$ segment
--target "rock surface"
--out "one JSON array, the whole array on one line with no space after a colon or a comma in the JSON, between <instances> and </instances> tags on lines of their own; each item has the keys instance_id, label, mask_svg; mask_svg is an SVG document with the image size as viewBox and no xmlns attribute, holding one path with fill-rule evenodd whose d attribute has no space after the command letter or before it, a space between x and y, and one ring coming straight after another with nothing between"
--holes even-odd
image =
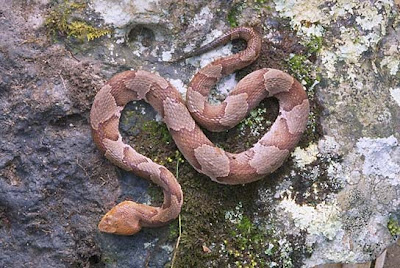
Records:
<instances>
[{"instance_id":1,"label":"rock surface","mask_svg":"<svg viewBox=\"0 0 400 268\"><path fill-rule=\"evenodd\" d=\"M138 1L93 0L89 1L0 1L0 205L0 267L213 267L311 267L328 263L364 263L375 259L400 233L389 233L388 221L400 223L400 36L399 2L390 0L363 1L355 0L318 1L314 0L234 1L176 1L170 0ZM175 85L183 94L192 74L214 58L229 54L244 47L238 42L177 64L168 61L213 39L229 29L230 25L254 26L264 36L263 52L258 62L224 79L217 88L233 87L237 79L258 68L269 67L282 69L297 77L306 86L312 105L308 129L292 156L278 171L259 182L243 186L221 186L198 174L181 158L164 127L153 120L157 118L153 110L144 103L131 104L126 109L120 126L125 138L135 144L136 148L178 174L186 198L180 221L161 228L144 230L135 236L123 237L98 233L97 224L102 215L116 203L129 199L149 204L161 200L157 189L144 180L116 168L100 155L91 138L88 116L94 96L104 82L118 72L132 68L155 71ZM265 132L276 114L277 103L268 100L231 132L209 135L219 146L238 151L247 148ZM212 100L218 102L227 92L219 89L212 94ZM390 266L397 260L390 254Z\"/></svg>"}]
</instances>

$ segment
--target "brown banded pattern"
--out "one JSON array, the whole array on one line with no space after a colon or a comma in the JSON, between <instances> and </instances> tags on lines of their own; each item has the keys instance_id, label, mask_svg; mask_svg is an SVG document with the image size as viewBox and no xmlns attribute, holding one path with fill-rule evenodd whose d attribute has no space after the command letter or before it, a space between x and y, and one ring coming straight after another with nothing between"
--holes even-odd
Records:
<instances>
[{"instance_id":1,"label":"brown banded pattern","mask_svg":"<svg viewBox=\"0 0 400 268\"><path fill-rule=\"evenodd\" d=\"M271 69L258 70L244 77L224 101L218 105L212 105L207 102L207 97L212 86L216 84L221 77L244 67L256 60L261 51L261 38L253 29L242 27L233 29L208 45L189 55L193 56L234 39L239 38L247 40L247 48L239 53L219 59L202 68L194 77L188 87L186 105L178 92L169 82L159 76L145 71L128 71L117 74L106 83L96 96L90 114L90 122L94 141L98 147L111 162L123 169L130 171L159 185L163 189L164 201L160 208L129 201L120 203L110 210L102 219L99 224L100 231L128 236L137 232L143 227L155 227L163 225L179 216L183 200L182 190L174 175L164 167L155 163L150 159L138 153L129 145L123 142L118 127L121 112L128 101L145 100L160 114L167 126L177 146L187 160L197 171L206 175L216 182L226 184L244 184L260 179L280 167L298 142L306 126L309 109L307 96L301 84L291 76L279 70ZM236 154L230 153L216 147L204 134L196 122L212 131L222 131L233 127L239 122L266 97L276 97L279 102L279 114L269 131L255 144L249 150Z\"/></svg>"}]
</instances>

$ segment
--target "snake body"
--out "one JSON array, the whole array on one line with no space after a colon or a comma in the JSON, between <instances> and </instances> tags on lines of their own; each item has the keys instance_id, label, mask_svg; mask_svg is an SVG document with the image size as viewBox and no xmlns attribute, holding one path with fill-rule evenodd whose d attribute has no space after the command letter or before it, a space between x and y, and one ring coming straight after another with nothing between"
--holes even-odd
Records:
<instances>
[{"instance_id":1,"label":"snake body","mask_svg":"<svg viewBox=\"0 0 400 268\"><path fill-rule=\"evenodd\" d=\"M145 100L159 113L166 124L178 148L195 170L206 175L216 182L224 184L242 184L255 181L274 171L281 166L299 140L306 126L309 109L307 96L301 84L287 73L274 69L262 69L255 71L243 78L220 105L211 105L206 101L210 90L222 76L229 74L248 65L258 58L261 48L261 38L252 28L238 27L212 42L208 47L214 47L238 38L247 40L247 48L239 53L216 60L203 68L195 75L188 87L186 105L178 91L168 82L158 75L145 71L127 71L117 74L108 81L96 95L90 114L90 121L93 138L97 146L110 161L121 168L133 172L139 176L148 179L162 187L164 195L164 201L161 207L154 207L129 201L125 201L115 206L103 217L98 226L102 232L124 235L130 235L137 232L143 227L155 227L163 225L179 216L183 200L182 190L174 175L164 167L137 152L129 145L123 142L118 129L119 120L124 107L129 101ZM269 131L255 144L249 150L236 154L230 153L216 147L204 134L198 124L212 131L222 131L233 127L265 98L274 96L279 102L279 114Z\"/></svg>"}]
</instances>

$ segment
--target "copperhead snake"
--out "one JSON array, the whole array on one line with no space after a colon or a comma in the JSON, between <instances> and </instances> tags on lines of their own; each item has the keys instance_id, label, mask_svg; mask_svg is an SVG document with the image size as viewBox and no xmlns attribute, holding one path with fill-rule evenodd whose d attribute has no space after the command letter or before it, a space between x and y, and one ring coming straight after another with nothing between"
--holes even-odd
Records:
<instances>
[{"instance_id":1,"label":"copperhead snake","mask_svg":"<svg viewBox=\"0 0 400 268\"><path fill-rule=\"evenodd\" d=\"M90 123L95 144L112 163L123 169L145 178L162 187L165 200L160 208L129 201L124 201L118 204L103 216L98 226L99 231L122 235L131 235L136 233L143 227L154 227L161 226L178 217L183 201L183 194L180 186L173 174L167 169L135 151L131 146L123 142L118 128L121 112L129 101L145 100L159 113L166 124L178 148L190 164L199 172L222 184L240 184L249 183L259 179L279 168L296 145L306 127L309 110L309 101L301 84L287 73L274 69L261 69L253 72L240 80L235 88L220 105L212 105L207 102L209 91L223 75L227 75L254 62L260 54L261 46L261 37L251 28L240 27L231 30L207 46L214 47L224 44L234 39L244 39L247 43L247 49L233 55L218 59L207 65L195 74L188 87L185 104L179 92L165 79L155 74L145 71L125 71L114 76L103 86L96 96L90 112ZM248 150L237 154L230 153L216 147L204 134L198 124L212 131L222 131L234 127L263 99L272 96L279 100L279 114L268 132Z\"/></svg>"}]
</instances>

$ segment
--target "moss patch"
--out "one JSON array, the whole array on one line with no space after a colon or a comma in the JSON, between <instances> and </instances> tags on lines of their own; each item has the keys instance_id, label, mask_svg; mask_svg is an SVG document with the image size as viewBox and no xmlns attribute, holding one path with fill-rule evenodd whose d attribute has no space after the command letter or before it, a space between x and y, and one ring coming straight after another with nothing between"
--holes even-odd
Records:
<instances>
[{"instance_id":1,"label":"moss patch","mask_svg":"<svg viewBox=\"0 0 400 268\"><path fill-rule=\"evenodd\" d=\"M53 7L49 12L46 18L45 23L46 28L49 35L54 36L60 35L61 36L71 37L75 38L80 41L84 41L85 40L90 41L101 37L111 33L111 30L107 28L96 27L91 25L85 21L78 19L73 18L72 13L82 13L86 7L86 3L73 2L65 0L60 4Z\"/></svg>"},{"instance_id":2,"label":"moss patch","mask_svg":"<svg viewBox=\"0 0 400 268\"><path fill-rule=\"evenodd\" d=\"M286 239L282 239L282 235L277 230L272 217L268 217L268 226L257 226L252 219L245 215L244 215L236 222L230 226L231 229L223 243L220 250L221 254L228 259L229 263L235 264L232 267L296 267L301 264L292 260L295 252L300 253L294 244ZM293 241L297 240L292 238Z\"/></svg>"},{"instance_id":3,"label":"moss patch","mask_svg":"<svg viewBox=\"0 0 400 268\"><path fill-rule=\"evenodd\" d=\"M235 4L234 4L230 10L227 15L227 19L230 26L233 27L238 27L239 25L238 18L243 8L244 4L243 2Z\"/></svg>"},{"instance_id":4,"label":"moss patch","mask_svg":"<svg viewBox=\"0 0 400 268\"><path fill-rule=\"evenodd\" d=\"M304 41L305 50L301 53L291 54L287 62L287 66L293 76L298 80L307 88L309 97L313 99L314 97L314 91L312 90L316 84L320 82L321 78L318 74L318 70L315 68L315 64L313 63L316 59L317 54L318 54L322 47L322 38L315 36L311 36L308 41Z\"/></svg>"},{"instance_id":5,"label":"moss patch","mask_svg":"<svg viewBox=\"0 0 400 268\"><path fill-rule=\"evenodd\" d=\"M232 6L226 16L228 22L231 27L238 27L239 25L239 18L241 15L244 9L250 8L254 10L255 12L260 13L260 12L263 8L268 9L270 9L268 4L269 0L250 0L248 1L236 1L236 3L232 5Z\"/></svg>"}]
</instances>

